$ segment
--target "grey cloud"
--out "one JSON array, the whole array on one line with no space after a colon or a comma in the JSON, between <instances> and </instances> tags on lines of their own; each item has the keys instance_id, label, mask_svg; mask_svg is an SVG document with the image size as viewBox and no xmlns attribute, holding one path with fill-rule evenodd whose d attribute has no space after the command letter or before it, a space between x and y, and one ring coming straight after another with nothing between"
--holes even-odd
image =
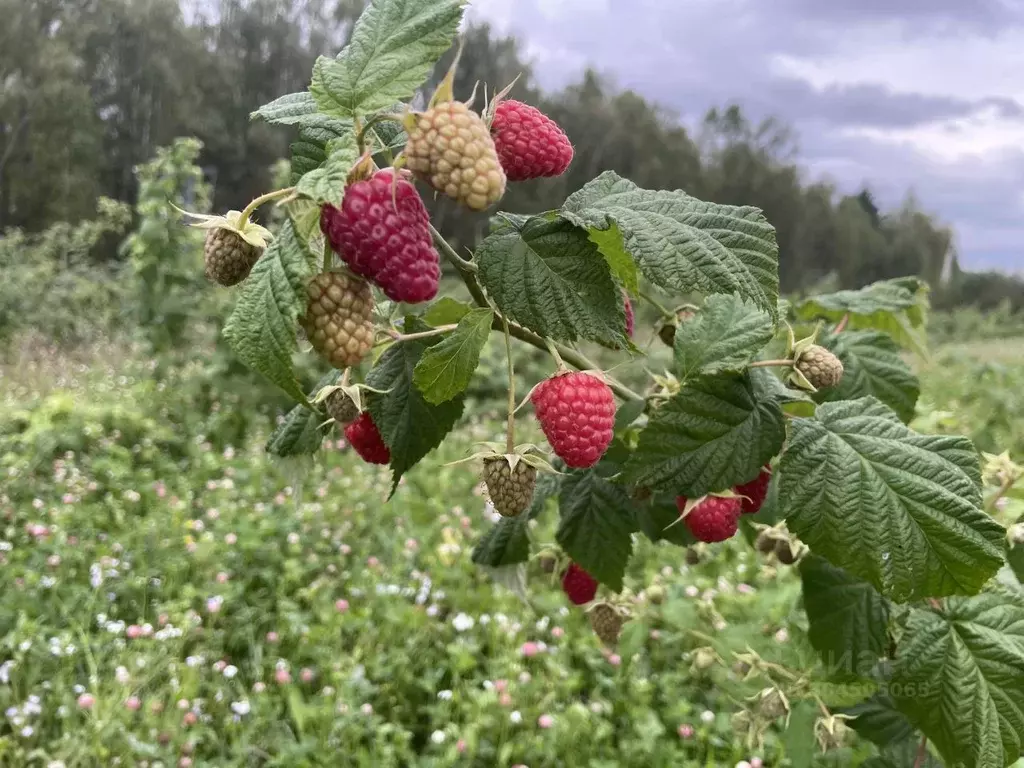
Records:
<instances>
[{"instance_id":1,"label":"grey cloud","mask_svg":"<svg viewBox=\"0 0 1024 768\"><path fill-rule=\"evenodd\" d=\"M934 32L938 29L951 31L967 29L988 34L999 32L1007 27L1024 25L1024 5L1015 0L778 0L771 5L786 14L802 21L815 21L827 23L889 22L895 21L904 23L909 34Z\"/></svg>"},{"instance_id":2,"label":"grey cloud","mask_svg":"<svg viewBox=\"0 0 1024 768\"><path fill-rule=\"evenodd\" d=\"M580 71L565 69L564 61L588 62L620 86L633 89L694 124L709 108L737 102L752 119L776 116L795 127L801 158L814 175L827 171L846 192L866 183L889 205L898 205L908 188L915 189L922 206L955 226L961 234L962 262L1022 270L1020 244L1024 239L1018 202L1024 194L1024 155L1019 154L999 164L965 163L955 169L930 161L912 147L848 136L850 128L904 129L972 115L987 109L1008 120L1024 120L1024 105L1005 94L978 94L977 99L895 92L884 84L868 82L819 88L801 79L774 74L771 64L779 54L813 59L830 53L851 25L896 21L907 36L926 33L925 27L945 24L984 33L997 27L1024 26L1023 0L754 0L612 0L608 12L551 21L540 11L543 0L514 0L511 31L527 40L538 58L535 73L543 86L555 89L577 79Z\"/></svg>"},{"instance_id":3,"label":"grey cloud","mask_svg":"<svg viewBox=\"0 0 1024 768\"><path fill-rule=\"evenodd\" d=\"M724 99L740 103L745 110L758 117L777 115L795 123L813 120L840 127L910 128L938 121L966 117L988 108L994 109L999 116L1011 119L1024 119L1024 105L1006 97L989 97L973 100L913 93L898 93L881 84L835 85L818 90L804 80L766 75L757 80L735 79L732 88L723 88L720 83L707 83L695 80L687 82L684 91L675 84L634 82L630 84L656 101L678 108L695 104L708 105L719 103Z\"/></svg>"}]
</instances>

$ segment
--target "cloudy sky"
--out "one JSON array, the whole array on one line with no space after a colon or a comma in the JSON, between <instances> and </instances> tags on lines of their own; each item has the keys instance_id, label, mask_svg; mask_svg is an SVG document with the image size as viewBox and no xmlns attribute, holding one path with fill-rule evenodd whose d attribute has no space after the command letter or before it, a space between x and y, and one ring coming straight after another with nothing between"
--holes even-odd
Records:
<instances>
[{"instance_id":1,"label":"cloudy sky","mask_svg":"<svg viewBox=\"0 0 1024 768\"><path fill-rule=\"evenodd\" d=\"M1024 0L473 0L471 15L522 39L542 86L556 89L575 79L589 63L616 81L677 112L685 123L699 119L709 107L735 100L754 116L778 115L797 129L801 158L813 177L829 177L846 191L868 183L884 206L897 205L909 188L914 190L923 208L955 227L962 265L972 269L999 269L1024 274Z\"/></svg>"}]
</instances>

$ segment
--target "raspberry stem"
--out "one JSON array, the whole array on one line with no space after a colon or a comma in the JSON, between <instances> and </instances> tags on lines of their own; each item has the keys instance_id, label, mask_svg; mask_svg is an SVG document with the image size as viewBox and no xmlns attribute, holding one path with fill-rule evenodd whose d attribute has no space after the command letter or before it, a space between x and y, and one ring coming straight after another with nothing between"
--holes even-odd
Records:
<instances>
[{"instance_id":1,"label":"raspberry stem","mask_svg":"<svg viewBox=\"0 0 1024 768\"><path fill-rule=\"evenodd\" d=\"M986 512L992 513L995 509L999 501L1011 488L1015 483L1015 478L1011 475L1006 477L994 495L989 498L984 504L984 508Z\"/></svg>"},{"instance_id":2,"label":"raspberry stem","mask_svg":"<svg viewBox=\"0 0 1024 768\"><path fill-rule=\"evenodd\" d=\"M365 151L366 134L371 131L376 124L389 121L402 124L401 116L385 113L379 113L369 118L364 125L356 125L357 133L356 137L358 150L361 156ZM379 138L374 131L374 137Z\"/></svg>"},{"instance_id":3,"label":"raspberry stem","mask_svg":"<svg viewBox=\"0 0 1024 768\"><path fill-rule=\"evenodd\" d=\"M242 212L240 218L240 223L243 225L260 206L272 200L289 195L295 191L295 187L289 187L267 193L253 200Z\"/></svg>"},{"instance_id":4,"label":"raspberry stem","mask_svg":"<svg viewBox=\"0 0 1024 768\"><path fill-rule=\"evenodd\" d=\"M846 313L842 318L835 328L834 333L837 334L841 333L846 327L850 319L850 314Z\"/></svg>"},{"instance_id":5,"label":"raspberry stem","mask_svg":"<svg viewBox=\"0 0 1024 768\"><path fill-rule=\"evenodd\" d=\"M508 378L508 414L506 444L506 454L512 454L514 450L514 415L516 406L515 395L515 383L510 330L507 318L501 314L506 350Z\"/></svg>"},{"instance_id":6,"label":"raspberry stem","mask_svg":"<svg viewBox=\"0 0 1024 768\"><path fill-rule=\"evenodd\" d=\"M566 370L566 366L558 350L551 339L545 337L544 342L549 352L555 360L559 372Z\"/></svg>"},{"instance_id":7,"label":"raspberry stem","mask_svg":"<svg viewBox=\"0 0 1024 768\"><path fill-rule=\"evenodd\" d=\"M920 768L924 765L927 755L927 746L928 740L927 735L922 735L922 737L915 758L914 765L913 763L914 768Z\"/></svg>"},{"instance_id":8,"label":"raspberry stem","mask_svg":"<svg viewBox=\"0 0 1024 768\"><path fill-rule=\"evenodd\" d=\"M436 327L430 330L408 334L403 334L396 331L389 331L390 340L397 342L428 338L450 332L458 328L457 324L451 324Z\"/></svg>"},{"instance_id":9,"label":"raspberry stem","mask_svg":"<svg viewBox=\"0 0 1024 768\"><path fill-rule=\"evenodd\" d=\"M795 364L793 360L785 359L778 359L774 360L768 360L756 361L750 364L750 368L775 367L791 367Z\"/></svg>"},{"instance_id":10,"label":"raspberry stem","mask_svg":"<svg viewBox=\"0 0 1024 768\"><path fill-rule=\"evenodd\" d=\"M454 249L443 237L431 223L430 228L434 243L442 252L461 272L464 271L474 274L479 270L477 266L474 262L461 258ZM483 306L488 306L487 300L482 298L483 295L481 291L481 297L479 300L474 292L474 298ZM473 293L473 287L469 288Z\"/></svg>"},{"instance_id":11,"label":"raspberry stem","mask_svg":"<svg viewBox=\"0 0 1024 768\"><path fill-rule=\"evenodd\" d=\"M638 289L638 294L642 299L646 301L659 311L662 316L667 319L675 319L675 314L642 289Z\"/></svg>"},{"instance_id":12,"label":"raspberry stem","mask_svg":"<svg viewBox=\"0 0 1024 768\"><path fill-rule=\"evenodd\" d=\"M513 322L505 320L503 314L498 312L492 325L493 330L504 331L504 322L508 322L510 335L540 350L549 350L552 346L563 360L580 370L598 370L599 366L577 351L571 348L546 339ZM458 270L463 281L477 305L484 308L492 308L476 276L477 265L459 256L438 231L431 225L431 232L435 246ZM611 376L605 375L605 379L611 389L623 400L643 401L645 398Z\"/></svg>"}]
</instances>

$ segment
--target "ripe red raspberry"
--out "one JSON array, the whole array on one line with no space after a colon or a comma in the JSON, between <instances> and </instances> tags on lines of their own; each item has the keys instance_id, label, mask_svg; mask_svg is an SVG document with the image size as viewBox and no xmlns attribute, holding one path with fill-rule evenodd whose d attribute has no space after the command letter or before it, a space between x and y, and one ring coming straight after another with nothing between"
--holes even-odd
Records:
<instances>
[{"instance_id":1,"label":"ripe red raspberry","mask_svg":"<svg viewBox=\"0 0 1024 768\"><path fill-rule=\"evenodd\" d=\"M612 440L615 415L615 401L611 389L599 378L582 371L555 375L535 388L531 397L540 426L554 451L570 468L587 468L597 463Z\"/></svg>"},{"instance_id":2,"label":"ripe red raspberry","mask_svg":"<svg viewBox=\"0 0 1024 768\"><path fill-rule=\"evenodd\" d=\"M683 519L692 534L700 541L710 543L725 541L735 535L738 529L741 502L739 498L709 496L695 506ZM676 501L678 510L683 513L687 501L686 497L679 496Z\"/></svg>"},{"instance_id":3,"label":"ripe red raspberry","mask_svg":"<svg viewBox=\"0 0 1024 768\"><path fill-rule=\"evenodd\" d=\"M628 294L623 290L624 307L626 326L626 331L629 338L633 337L635 325L635 317L633 308Z\"/></svg>"},{"instance_id":4,"label":"ripe red raspberry","mask_svg":"<svg viewBox=\"0 0 1024 768\"><path fill-rule=\"evenodd\" d=\"M536 108L515 100L504 100L497 105L491 127L491 131L501 164L508 179L512 181L519 181L543 177L558 176L565 172L573 157L573 148L567 136L557 124Z\"/></svg>"},{"instance_id":5,"label":"ripe red raspberry","mask_svg":"<svg viewBox=\"0 0 1024 768\"><path fill-rule=\"evenodd\" d=\"M746 483L735 486L734 491L737 495L745 497L741 501L741 512L745 514L754 514L759 511L765 500L771 479L771 468L767 463L754 479Z\"/></svg>"},{"instance_id":6,"label":"ripe red raspberry","mask_svg":"<svg viewBox=\"0 0 1024 768\"><path fill-rule=\"evenodd\" d=\"M576 605L583 605L591 601L595 598L598 587L598 581L574 561L568 567L562 579L562 587L569 600Z\"/></svg>"},{"instance_id":7,"label":"ripe red raspberry","mask_svg":"<svg viewBox=\"0 0 1024 768\"><path fill-rule=\"evenodd\" d=\"M379 431L370 414L367 410L346 427L344 431L346 439L364 461L375 464L388 464L390 460L390 451L383 441Z\"/></svg>"},{"instance_id":8,"label":"ripe red raspberry","mask_svg":"<svg viewBox=\"0 0 1024 768\"><path fill-rule=\"evenodd\" d=\"M331 247L355 273L376 283L391 300L412 303L424 302L436 296L440 276L439 257L433 245L426 208L412 183L400 175L396 185L392 169L384 169L374 174L371 178L355 182L348 187L340 209L330 204L324 205L321 211L321 227Z\"/></svg>"}]
</instances>

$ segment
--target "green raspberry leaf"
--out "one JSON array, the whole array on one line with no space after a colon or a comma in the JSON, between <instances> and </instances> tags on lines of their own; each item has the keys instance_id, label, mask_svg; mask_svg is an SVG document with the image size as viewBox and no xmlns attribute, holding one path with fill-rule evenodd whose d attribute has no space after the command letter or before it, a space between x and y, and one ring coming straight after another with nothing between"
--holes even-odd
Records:
<instances>
[{"instance_id":1,"label":"green raspberry leaf","mask_svg":"<svg viewBox=\"0 0 1024 768\"><path fill-rule=\"evenodd\" d=\"M286 416L283 422L278 425L267 441L265 449L268 453L282 458L316 453L328 428L319 426L327 420L324 415L310 410L304 406L300 405L294 407Z\"/></svg>"},{"instance_id":2,"label":"green raspberry leaf","mask_svg":"<svg viewBox=\"0 0 1024 768\"><path fill-rule=\"evenodd\" d=\"M765 371L753 370L743 373L722 373L695 378L653 413L646 428L641 432L638 445L625 469L626 480L635 484L693 498L715 491L726 490L757 475L760 468L780 451L786 435L781 407L765 384Z\"/></svg>"},{"instance_id":3,"label":"green raspberry leaf","mask_svg":"<svg viewBox=\"0 0 1024 768\"><path fill-rule=\"evenodd\" d=\"M803 558L800 563L800 571L803 587L803 600L809 623L809 640L821 657L828 672L842 676L867 677L887 652L889 611L887 601L869 584L832 565L825 559L813 554Z\"/></svg>"},{"instance_id":4,"label":"green raspberry leaf","mask_svg":"<svg viewBox=\"0 0 1024 768\"><path fill-rule=\"evenodd\" d=\"M311 267L315 269L321 261L319 257L323 254L324 239L319 226L320 218L320 206L308 198L296 198L288 203L286 207L287 214L292 223L296 236L305 246L307 250L307 260L311 262Z\"/></svg>"},{"instance_id":5,"label":"green raspberry leaf","mask_svg":"<svg viewBox=\"0 0 1024 768\"><path fill-rule=\"evenodd\" d=\"M510 226L486 238L475 251L480 280L501 311L510 318L541 335L568 342L584 339L625 346L625 319L622 296L611 275L607 262L600 257L585 231L563 221L532 217L519 229Z\"/></svg>"},{"instance_id":6,"label":"green raspberry leaf","mask_svg":"<svg viewBox=\"0 0 1024 768\"><path fill-rule=\"evenodd\" d=\"M291 160L293 183L298 183L304 175L317 169L326 163L331 142L339 140L351 135L351 126L342 127L330 125L326 120L323 125L315 127L305 127L300 131L298 140L290 146L292 155Z\"/></svg>"},{"instance_id":7,"label":"green raspberry leaf","mask_svg":"<svg viewBox=\"0 0 1024 768\"><path fill-rule=\"evenodd\" d=\"M558 495L560 490L563 476L546 472L539 472L531 505L520 517L524 517L528 520L533 520L539 517L544 511L548 500Z\"/></svg>"},{"instance_id":8,"label":"green raspberry leaf","mask_svg":"<svg viewBox=\"0 0 1024 768\"><path fill-rule=\"evenodd\" d=\"M277 426L266 443L266 452L281 458L315 454L320 448L323 438L331 427L327 417L320 410L311 410L307 406L300 405L292 409L281 424ZM314 393L325 387L336 383L340 375L337 370L332 370L323 376L314 388Z\"/></svg>"},{"instance_id":9,"label":"green raspberry leaf","mask_svg":"<svg viewBox=\"0 0 1024 768\"><path fill-rule=\"evenodd\" d=\"M621 282L624 288L632 295L636 295L639 290L639 279L637 265L629 251L625 248L623 234L614 221L608 229L589 228L589 237L607 262L614 277Z\"/></svg>"},{"instance_id":10,"label":"green raspberry leaf","mask_svg":"<svg viewBox=\"0 0 1024 768\"><path fill-rule=\"evenodd\" d=\"M607 170L568 198L560 213L563 218L587 229L608 230L616 225L622 232L622 245L633 257L647 279L671 292L690 292L738 294L774 317L778 310L779 287L778 272L778 248L774 230L758 208L732 206L703 202L680 191L645 190ZM598 236L603 246L614 244L614 237Z\"/></svg>"},{"instance_id":11,"label":"green raspberry leaf","mask_svg":"<svg viewBox=\"0 0 1024 768\"><path fill-rule=\"evenodd\" d=\"M285 95L261 107L250 114L250 119L254 120L258 118L270 124L305 127L310 126L321 126L329 121L338 126L346 125L351 128L351 121L343 121L323 115L318 108L316 102L311 93L305 91Z\"/></svg>"},{"instance_id":12,"label":"green raspberry leaf","mask_svg":"<svg viewBox=\"0 0 1024 768\"><path fill-rule=\"evenodd\" d=\"M685 547L696 543L696 539L690 532L686 525L680 521L680 512L672 495L658 495L647 502L634 504L634 516L638 530L653 542L665 541Z\"/></svg>"},{"instance_id":13,"label":"green raspberry leaf","mask_svg":"<svg viewBox=\"0 0 1024 768\"><path fill-rule=\"evenodd\" d=\"M888 334L900 345L926 357L928 353L925 330L928 308L928 289L926 284L916 278L901 278L876 282L858 290L845 290L830 294L812 297L800 303L796 311L797 318L803 320L822 318L836 323L848 315L847 328L853 330L878 330Z\"/></svg>"},{"instance_id":14,"label":"green raspberry leaf","mask_svg":"<svg viewBox=\"0 0 1024 768\"><path fill-rule=\"evenodd\" d=\"M355 23L349 43L335 59L320 57L315 64L310 91L323 113L340 117L358 117L391 107L395 102L411 98L428 77L434 65L449 48L458 30L466 0L372 0Z\"/></svg>"},{"instance_id":15,"label":"green raspberry leaf","mask_svg":"<svg viewBox=\"0 0 1024 768\"><path fill-rule=\"evenodd\" d=\"M850 400L872 395L893 409L904 423L908 423L914 418L920 387L918 380L900 355L900 349L890 337L883 333L875 331L846 331L839 334L824 334L817 339L820 344L835 353L844 365L843 377L837 386L816 392L813 398L818 402Z\"/></svg>"},{"instance_id":16,"label":"green raspberry leaf","mask_svg":"<svg viewBox=\"0 0 1024 768\"><path fill-rule=\"evenodd\" d=\"M341 203L349 173L359 157L359 152L354 134L347 133L330 141L326 147L327 155L324 164L304 174L299 180L296 186L297 192L310 198L319 203L330 203L337 206Z\"/></svg>"},{"instance_id":17,"label":"green raspberry leaf","mask_svg":"<svg viewBox=\"0 0 1024 768\"><path fill-rule=\"evenodd\" d=\"M967 437L920 435L905 427L892 410L871 396L855 400L821 404L813 418L793 420L789 443L780 463L780 504L791 530L816 553L864 580L898 603L933 596L976 593L1002 564L1006 532L981 509L979 458Z\"/></svg>"},{"instance_id":18,"label":"green raspberry leaf","mask_svg":"<svg viewBox=\"0 0 1024 768\"><path fill-rule=\"evenodd\" d=\"M933 742L948 764L976 768L1008 765L1020 758L1024 736L1024 603L1020 595L993 585L984 592L971 598L950 598L937 608L912 610L893 665L892 688L895 704Z\"/></svg>"},{"instance_id":19,"label":"green raspberry leaf","mask_svg":"<svg viewBox=\"0 0 1024 768\"><path fill-rule=\"evenodd\" d=\"M332 140L347 136L354 137L352 120L344 120L321 113L312 94L306 92L285 95L250 114L251 119L259 118L271 124L299 127L299 139L291 146L293 184L307 173L321 166L327 158L327 144Z\"/></svg>"},{"instance_id":20,"label":"green raspberry leaf","mask_svg":"<svg viewBox=\"0 0 1024 768\"><path fill-rule=\"evenodd\" d=\"M520 515L514 518L502 518L481 538L472 551L471 559L474 564L495 568L527 562L530 555L530 543L528 531L528 520L526 515Z\"/></svg>"},{"instance_id":21,"label":"green raspberry leaf","mask_svg":"<svg viewBox=\"0 0 1024 768\"><path fill-rule=\"evenodd\" d=\"M462 415L465 400L460 396L438 405L428 403L413 382L415 368L432 342L436 343L437 339L428 339L397 342L385 352L366 377L366 385L387 394L370 393L368 404L369 410L391 455L390 465L393 473L392 496L402 475L438 446Z\"/></svg>"},{"instance_id":22,"label":"green raspberry leaf","mask_svg":"<svg viewBox=\"0 0 1024 768\"><path fill-rule=\"evenodd\" d=\"M625 489L601 476L596 468L571 472L562 479L559 499L560 523L556 532L556 539L565 552L596 579L616 592L622 591L625 569L632 552L632 534L636 529L630 500Z\"/></svg>"},{"instance_id":23,"label":"green raspberry leaf","mask_svg":"<svg viewBox=\"0 0 1024 768\"><path fill-rule=\"evenodd\" d=\"M464 391L470 382L479 362L481 352L489 337L494 316L491 309L475 309L463 318L453 332L427 350L414 369L414 381L428 403L437 404L450 400Z\"/></svg>"},{"instance_id":24,"label":"green raspberry leaf","mask_svg":"<svg viewBox=\"0 0 1024 768\"><path fill-rule=\"evenodd\" d=\"M773 338L775 327L770 315L736 295L713 295L708 297L701 311L676 329L674 349L676 373L685 380L699 373L712 373L729 370L742 370Z\"/></svg>"},{"instance_id":25,"label":"green raspberry leaf","mask_svg":"<svg viewBox=\"0 0 1024 768\"><path fill-rule=\"evenodd\" d=\"M850 726L862 737L882 748L908 740L920 741L915 736L915 729L905 715L897 709L895 703L887 692L883 691L874 694L865 700L848 709L845 713L853 717L849 722Z\"/></svg>"},{"instance_id":26,"label":"green raspberry leaf","mask_svg":"<svg viewBox=\"0 0 1024 768\"><path fill-rule=\"evenodd\" d=\"M305 312L307 304L306 284L312 276L306 250L297 237L291 221L286 220L275 238L254 266L250 275L242 285L240 297L226 323L223 332L228 344L243 363L263 375L300 403L307 403L306 397L294 374L292 356L298 349L296 334L300 315Z\"/></svg>"},{"instance_id":27,"label":"green raspberry leaf","mask_svg":"<svg viewBox=\"0 0 1024 768\"><path fill-rule=\"evenodd\" d=\"M616 433L621 433L627 429L645 412L647 405L646 400L626 400L617 408L614 425L614 429Z\"/></svg>"},{"instance_id":28,"label":"green raspberry leaf","mask_svg":"<svg viewBox=\"0 0 1024 768\"><path fill-rule=\"evenodd\" d=\"M781 735L781 739L786 749L786 754L792 768L811 768L814 764L814 759L818 750L814 735L815 723L819 715L819 711L812 700L803 700L795 703L787 721L786 729Z\"/></svg>"},{"instance_id":29,"label":"green raspberry leaf","mask_svg":"<svg viewBox=\"0 0 1024 768\"><path fill-rule=\"evenodd\" d=\"M442 297L428 308L422 317L423 321L433 327L458 323L472 311L473 307L469 304L461 302L449 297Z\"/></svg>"},{"instance_id":30,"label":"green raspberry leaf","mask_svg":"<svg viewBox=\"0 0 1024 768\"><path fill-rule=\"evenodd\" d=\"M1007 554L1007 558L1009 566L1017 580L1024 587L1024 544L1013 544ZM1019 519L1015 522L1020 523L1024 521Z\"/></svg>"},{"instance_id":31,"label":"green raspberry leaf","mask_svg":"<svg viewBox=\"0 0 1024 768\"><path fill-rule=\"evenodd\" d=\"M891 745L880 751L879 755L871 758L863 764L863 768L943 768L942 763L927 752L923 760L918 759L920 739L910 738L895 744Z\"/></svg>"}]
</instances>

